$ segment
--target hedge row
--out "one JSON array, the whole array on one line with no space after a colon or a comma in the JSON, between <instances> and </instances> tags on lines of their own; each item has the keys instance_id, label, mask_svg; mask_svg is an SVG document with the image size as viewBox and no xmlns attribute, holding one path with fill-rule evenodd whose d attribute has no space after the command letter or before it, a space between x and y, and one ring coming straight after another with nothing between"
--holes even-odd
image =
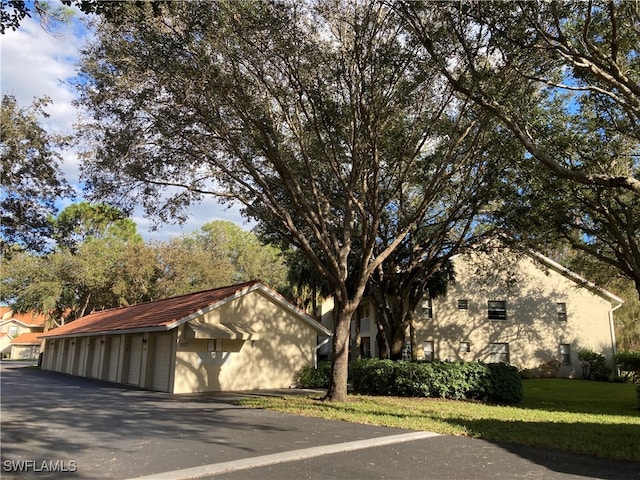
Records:
<instances>
[{"instance_id":1,"label":"hedge row","mask_svg":"<svg viewBox=\"0 0 640 480\"><path fill-rule=\"evenodd\" d=\"M618 353L615 358L617 366L624 378L636 382L640 381L640 351L624 351Z\"/></svg>"},{"instance_id":2,"label":"hedge row","mask_svg":"<svg viewBox=\"0 0 640 480\"><path fill-rule=\"evenodd\" d=\"M350 363L349 378L354 392L360 394L461 399L473 399L503 403L519 403L522 399L522 385L519 373L515 367L500 363L487 364L479 362L416 362L367 359ZM304 369L298 375L297 382L307 388L327 387L330 376L330 364L324 363L317 370L312 368Z\"/></svg>"},{"instance_id":3,"label":"hedge row","mask_svg":"<svg viewBox=\"0 0 640 480\"><path fill-rule=\"evenodd\" d=\"M460 399L474 399L505 403L519 403L522 399L522 385L520 376L516 368L502 363L487 364L479 362L413 362L370 359L351 363L349 376L354 392L363 394Z\"/></svg>"}]
</instances>

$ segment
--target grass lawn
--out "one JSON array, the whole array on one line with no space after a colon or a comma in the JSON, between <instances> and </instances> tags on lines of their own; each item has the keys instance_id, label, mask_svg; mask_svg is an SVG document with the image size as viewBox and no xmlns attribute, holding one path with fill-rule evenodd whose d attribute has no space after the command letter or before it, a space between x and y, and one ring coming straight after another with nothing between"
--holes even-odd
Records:
<instances>
[{"instance_id":1,"label":"grass lawn","mask_svg":"<svg viewBox=\"0 0 640 480\"><path fill-rule=\"evenodd\" d=\"M415 430L421 430L453 435L463 435L498 442L506 442L593 455L613 459L640 461L640 411L636 407L636 385L560 379L536 379L523 381L524 401L516 406L500 406L474 402L421 398L380 397L352 395L347 403L327 403L313 397L296 396L270 397L257 397L242 400L243 405L317 417Z\"/></svg>"}]
</instances>

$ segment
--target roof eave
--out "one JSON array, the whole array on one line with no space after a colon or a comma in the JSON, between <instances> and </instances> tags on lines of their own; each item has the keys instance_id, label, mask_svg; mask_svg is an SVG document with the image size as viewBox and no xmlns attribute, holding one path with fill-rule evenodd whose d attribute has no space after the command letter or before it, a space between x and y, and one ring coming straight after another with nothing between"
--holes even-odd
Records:
<instances>
[{"instance_id":1,"label":"roof eave","mask_svg":"<svg viewBox=\"0 0 640 480\"><path fill-rule=\"evenodd\" d=\"M591 282L578 274L540 253L530 249L528 253L549 267L555 270L559 273L569 278L578 284L590 290L605 299L613 303L621 305L625 303L624 300L611 292Z\"/></svg>"},{"instance_id":2,"label":"roof eave","mask_svg":"<svg viewBox=\"0 0 640 480\"><path fill-rule=\"evenodd\" d=\"M281 306L302 320L310 326L327 336L331 336L333 333L309 315L300 310L285 300L276 292L261 284L257 284L254 288L258 288Z\"/></svg>"},{"instance_id":3,"label":"roof eave","mask_svg":"<svg viewBox=\"0 0 640 480\"><path fill-rule=\"evenodd\" d=\"M229 296L176 321L168 325L168 329L172 329L206 314L226 304L236 300L249 293L259 290L265 294L279 305L317 330L329 337L332 333L318 322L311 317L284 300L280 295L261 283L256 283Z\"/></svg>"},{"instance_id":4,"label":"roof eave","mask_svg":"<svg viewBox=\"0 0 640 480\"><path fill-rule=\"evenodd\" d=\"M91 332L81 332L83 333L72 332L59 334L38 336L37 338L46 339L54 339L72 337L84 337L108 335L131 334L151 332L160 332L172 330L174 327L166 326L160 326L135 328L131 329L106 330Z\"/></svg>"}]
</instances>

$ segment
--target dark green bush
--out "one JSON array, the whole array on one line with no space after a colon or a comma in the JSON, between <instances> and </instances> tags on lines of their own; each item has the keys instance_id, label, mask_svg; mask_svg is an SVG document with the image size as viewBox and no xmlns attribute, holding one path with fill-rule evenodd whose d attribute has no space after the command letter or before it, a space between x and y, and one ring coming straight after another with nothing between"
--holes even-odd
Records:
<instances>
[{"instance_id":1,"label":"dark green bush","mask_svg":"<svg viewBox=\"0 0 640 480\"><path fill-rule=\"evenodd\" d=\"M539 374L542 378L553 378L557 377L561 365L559 360L555 359L548 360L550 361L542 363L538 366L538 370Z\"/></svg>"},{"instance_id":2,"label":"dark green bush","mask_svg":"<svg viewBox=\"0 0 640 480\"><path fill-rule=\"evenodd\" d=\"M331 374L331 362L320 362L317 369L311 366L304 367L296 374L295 381L297 387L304 388L328 388Z\"/></svg>"},{"instance_id":3,"label":"dark green bush","mask_svg":"<svg viewBox=\"0 0 640 480\"><path fill-rule=\"evenodd\" d=\"M577 350L578 358L582 365L583 375L583 379L591 379L601 381L608 381L611 374L611 368L607 365L605 356L585 348Z\"/></svg>"},{"instance_id":4,"label":"dark green bush","mask_svg":"<svg viewBox=\"0 0 640 480\"><path fill-rule=\"evenodd\" d=\"M358 393L366 394L385 395L394 395L394 384L396 376L395 371L397 362L389 360L366 359L350 363L349 370L349 379L354 391Z\"/></svg>"},{"instance_id":5,"label":"dark green bush","mask_svg":"<svg viewBox=\"0 0 640 480\"><path fill-rule=\"evenodd\" d=\"M350 367L350 381L355 393L379 395L395 395L400 396L487 400L502 403L518 403L522 397L522 388L520 376L516 368L505 364L486 364L478 362L414 362L369 359L353 362Z\"/></svg>"},{"instance_id":6,"label":"dark green bush","mask_svg":"<svg viewBox=\"0 0 640 480\"><path fill-rule=\"evenodd\" d=\"M491 379L493 390L491 393L491 400L501 403L519 403L522 399L522 383L520 377L516 368L512 366L502 363L493 363L488 365L491 372Z\"/></svg>"},{"instance_id":7,"label":"dark green bush","mask_svg":"<svg viewBox=\"0 0 640 480\"><path fill-rule=\"evenodd\" d=\"M626 351L620 352L615 356L616 363L623 377L627 380L629 380L635 383L640 381L640 351Z\"/></svg>"}]
</instances>

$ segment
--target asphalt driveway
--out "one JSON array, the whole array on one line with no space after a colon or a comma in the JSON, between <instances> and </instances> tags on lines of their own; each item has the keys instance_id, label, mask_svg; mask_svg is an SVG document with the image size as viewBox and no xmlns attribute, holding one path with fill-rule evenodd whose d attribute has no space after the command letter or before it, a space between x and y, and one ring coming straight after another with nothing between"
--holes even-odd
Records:
<instances>
[{"instance_id":1,"label":"asphalt driveway","mask_svg":"<svg viewBox=\"0 0 640 480\"><path fill-rule=\"evenodd\" d=\"M640 463L610 461L512 445L499 445L479 440L303 417L240 407L234 403L241 394L215 394L180 396L126 388L120 385L43 371L12 362L0 362L1 478L126 479L140 477L176 479L190 478L235 479L341 479L472 478L476 479L519 478L567 479L580 478L640 479ZM279 392L251 392L259 394Z\"/></svg>"}]
</instances>

